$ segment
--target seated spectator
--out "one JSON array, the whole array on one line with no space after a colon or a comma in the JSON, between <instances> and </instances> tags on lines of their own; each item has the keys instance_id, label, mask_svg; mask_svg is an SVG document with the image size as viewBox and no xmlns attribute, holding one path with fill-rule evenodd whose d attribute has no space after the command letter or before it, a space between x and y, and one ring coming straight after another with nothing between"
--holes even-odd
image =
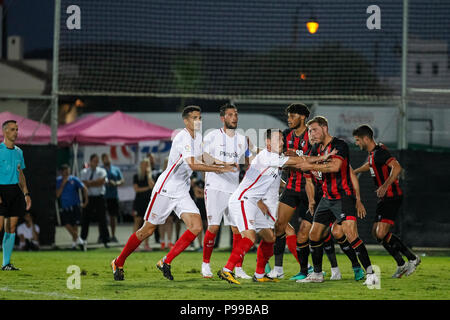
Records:
<instances>
[{"instance_id":1,"label":"seated spectator","mask_svg":"<svg viewBox=\"0 0 450 320\"><path fill-rule=\"evenodd\" d=\"M25 222L19 225L17 229L17 234L20 240L20 250L29 251L35 251L39 250L39 234L40 230L38 225L34 224L31 214L28 212L24 215Z\"/></svg>"}]
</instances>

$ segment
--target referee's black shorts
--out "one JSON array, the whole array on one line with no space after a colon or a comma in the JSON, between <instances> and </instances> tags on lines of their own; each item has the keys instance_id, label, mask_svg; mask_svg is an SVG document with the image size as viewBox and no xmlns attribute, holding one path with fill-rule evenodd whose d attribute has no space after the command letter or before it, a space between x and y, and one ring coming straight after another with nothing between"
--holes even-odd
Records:
<instances>
[{"instance_id":1,"label":"referee's black shorts","mask_svg":"<svg viewBox=\"0 0 450 320\"><path fill-rule=\"evenodd\" d=\"M25 213L26 205L23 193L18 184L12 185L0 185L0 197L1 201L0 206L0 215L6 218L13 217L23 217Z\"/></svg>"}]
</instances>

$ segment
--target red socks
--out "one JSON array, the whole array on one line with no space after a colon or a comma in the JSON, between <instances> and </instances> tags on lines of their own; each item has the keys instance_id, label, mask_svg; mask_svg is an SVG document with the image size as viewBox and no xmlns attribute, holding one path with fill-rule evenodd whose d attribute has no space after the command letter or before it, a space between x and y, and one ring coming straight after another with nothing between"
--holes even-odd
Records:
<instances>
[{"instance_id":1,"label":"red socks","mask_svg":"<svg viewBox=\"0 0 450 320\"><path fill-rule=\"evenodd\" d=\"M205 263L209 263L211 258L212 252L214 248L214 245L216 234L212 233L208 230L207 230L204 237L203 250L203 262Z\"/></svg>"},{"instance_id":2,"label":"red socks","mask_svg":"<svg viewBox=\"0 0 450 320\"><path fill-rule=\"evenodd\" d=\"M263 239L258 247L257 254L256 274L264 274L265 272L265 267L267 263L272 256L273 254L274 242L265 242Z\"/></svg>"},{"instance_id":3,"label":"red socks","mask_svg":"<svg viewBox=\"0 0 450 320\"><path fill-rule=\"evenodd\" d=\"M297 249L297 239L296 235L291 235L286 237L286 243L289 250L296 259L298 263L300 263L298 258Z\"/></svg>"},{"instance_id":4,"label":"red socks","mask_svg":"<svg viewBox=\"0 0 450 320\"><path fill-rule=\"evenodd\" d=\"M170 264L173 259L186 249L197 236L193 234L190 230L186 230L183 234L177 241L174 246L169 252L166 257L164 261L165 263Z\"/></svg>"},{"instance_id":5,"label":"red socks","mask_svg":"<svg viewBox=\"0 0 450 320\"><path fill-rule=\"evenodd\" d=\"M239 261L242 261L245 254L252 248L253 244L253 243L250 239L246 238L242 238L237 246L232 246L234 247L232 251L228 261L224 268L226 268L230 270L233 270Z\"/></svg>"},{"instance_id":6,"label":"red socks","mask_svg":"<svg viewBox=\"0 0 450 320\"><path fill-rule=\"evenodd\" d=\"M122 268L124 264L126 259L131 253L135 251L136 248L140 245L142 241L137 238L136 233L133 233L130 237L122 251L118 258L116 260L116 265Z\"/></svg>"},{"instance_id":7,"label":"red socks","mask_svg":"<svg viewBox=\"0 0 450 320\"><path fill-rule=\"evenodd\" d=\"M236 234L233 234L233 251L239 244L239 243L242 239L242 237L240 233ZM236 267L242 267L243 260L243 256L241 260L240 260L236 263Z\"/></svg>"}]
</instances>

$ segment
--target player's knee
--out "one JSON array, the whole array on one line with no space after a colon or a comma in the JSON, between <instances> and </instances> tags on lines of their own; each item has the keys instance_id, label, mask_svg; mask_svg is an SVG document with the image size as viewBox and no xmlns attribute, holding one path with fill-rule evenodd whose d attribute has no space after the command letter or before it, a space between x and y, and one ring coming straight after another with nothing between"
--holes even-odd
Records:
<instances>
[{"instance_id":1,"label":"player's knee","mask_svg":"<svg viewBox=\"0 0 450 320\"><path fill-rule=\"evenodd\" d=\"M381 243L385 237L387 233L386 230L381 230L377 229L375 233L375 237L379 243Z\"/></svg>"},{"instance_id":2,"label":"player's knee","mask_svg":"<svg viewBox=\"0 0 450 320\"><path fill-rule=\"evenodd\" d=\"M215 225L210 225L212 226L208 226L208 230L210 233L217 234L219 230L219 226Z\"/></svg>"},{"instance_id":3,"label":"player's knee","mask_svg":"<svg viewBox=\"0 0 450 320\"><path fill-rule=\"evenodd\" d=\"M152 235L156 227L156 226L150 223L146 222L145 222L143 226L137 231L136 232L136 237L137 235L138 239L143 240L147 238Z\"/></svg>"},{"instance_id":4,"label":"player's knee","mask_svg":"<svg viewBox=\"0 0 450 320\"><path fill-rule=\"evenodd\" d=\"M195 235L198 235L203 229L201 220L199 221L194 221L190 227L189 226L189 230Z\"/></svg>"},{"instance_id":5,"label":"player's knee","mask_svg":"<svg viewBox=\"0 0 450 320\"><path fill-rule=\"evenodd\" d=\"M312 228L309 233L309 239L312 241L320 241L321 237L321 232L318 232L320 231L314 228Z\"/></svg>"}]
</instances>

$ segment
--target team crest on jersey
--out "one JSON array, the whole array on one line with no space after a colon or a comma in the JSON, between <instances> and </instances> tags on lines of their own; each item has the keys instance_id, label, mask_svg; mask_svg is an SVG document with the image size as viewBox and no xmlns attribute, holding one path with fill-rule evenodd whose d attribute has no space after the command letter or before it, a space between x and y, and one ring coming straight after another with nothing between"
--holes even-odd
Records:
<instances>
[{"instance_id":1,"label":"team crest on jersey","mask_svg":"<svg viewBox=\"0 0 450 320\"><path fill-rule=\"evenodd\" d=\"M302 149L303 148L306 142L304 139L301 144Z\"/></svg>"},{"instance_id":2,"label":"team crest on jersey","mask_svg":"<svg viewBox=\"0 0 450 320\"><path fill-rule=\"evenodd\" d=\"M184 147L185 151L190 152L191 150L191 146L189 145L185 145L185 149Z\"/></svg>"},{"instance_id":3,"label":"team crest on jersey","mask_svg":"<svg viewBox=\"0 0 450 320\"><path fill-rule=\"evenodd\" d=\"M253 220L249 220L249 223L252 225L254 225L255 221Z\"/></svg>"}]
</instances>

